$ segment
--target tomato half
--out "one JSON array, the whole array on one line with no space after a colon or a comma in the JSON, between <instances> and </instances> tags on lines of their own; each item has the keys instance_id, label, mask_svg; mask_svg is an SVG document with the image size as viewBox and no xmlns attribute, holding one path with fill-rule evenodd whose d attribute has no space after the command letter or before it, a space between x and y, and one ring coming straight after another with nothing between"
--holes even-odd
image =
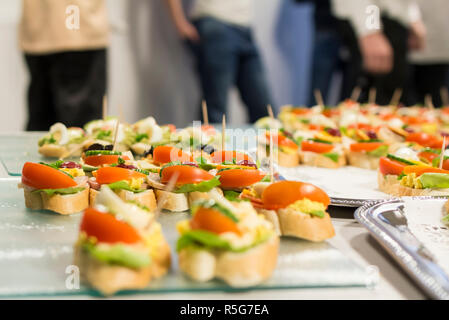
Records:
<instances>
[{"instance_id":1,"label":"tomato half","mask_svg":"<svg viewBox=\"0 0 449 320\"><path fill-rule=\"evenodd\" d=\"M425 173L438 173L449 174L449 170L441 169L433 167L423 166L415 165L417 166L406 166L404 169L404 174L408 174L415 173L417 177Z\"/></svg>"},{"instance_id":2,"label":"tomato half","mask_svg":"<svg viewBox=\"0 0 449 320\"><path fill-rule=\"evenodd\" d=\"M332 151L334 147L332 144L310 141L304 140L306 141L302 141L301 146L302 151L308 151L323 154L321 153L326 153Z\"/></svg>"},{"instance_id":3,"label":"tomato half","mask_svg":"<svg viewBox=\"0 0 449 320\"><path fill-rule=\"evenodd\" d=\"M295 108L291 110L292 113L296 115L305 115L311 113L311 110L307 108Z\"/></svg>"},{"instance_id":4,"label":"tomato half","mask_svg":"<svg viewBox=\"0 0 449 320\"><path fill-rule=\"evenodd\" d=\"M298 149L298 145L293 141L285 136L281 134L273 134L273 137L272 137L274 145L276 145L293 149ZM267 143L271 142L270 141L270 134L269 130L266 134Z\"/></svg>"},{"instance_id":5,"label":"tomato half","mask_svg":"<svg viewBox=\"0 0 449 320\"><path fill-rule=\"evenodd\" d=\"M23 167L22 172L22 184L38 189L55 189L75 187L77 184L74 180L66 174L54 168L38 163L26 162Z\"/></svg>"},{"instance_id":6,"label":"tomato half","mask_svg":"<svg viewBox=\"0 0 449 320\"><path fill-rule=\"evenodd\" d=\"M98 183L102 184L106 184L113 183L119 181L126 180L128 181L132 179L145 178L146 176L145 174L132 170L124 168L116 167L101 167L96 172L96 179Z\"/></svg>"},{"instance_id":7,"label":"tomato half","mask_svg":"<svg viewBox=\"0 0 449 320\"><path fill-rule=\"evenodd\" d=\"M425 147L436 148L441 148L442 144L442 140L435 136L427 133L421 132L420 133L416 132L414 133L410 133L407 137L405 141L418 143L420 145Z\"/></svg>"},{"instance_id":8,"label":"tomato half","mask_svg":"<svg viewBox=\"0 0 449 320\"><path fill-rule=\"evenodd\" d=\"M417 154L420 159L423 159L430 163L432 163L433 160L439 156L440 155L432 152L424 151Z\"/></svg>"},{"instance_id":9,"label":"tomato half","mask_svg":"<svg viewBox=\"0 0 449 320\"><path fill-rule=\"evenodd\" d=\"M397 161L395 161L386 157L381 157L379 160L379 169L383 176L384 175L401 175L406 165Z\"/></svg>"},{"instance_id":10,"label":"tomato half","mask_svg":"<svg viewBox=\"0 0 449 320\"><path fill-rule=\"evenodd\" d=\"M219 180L221 183L221 187L226 188L239 188L246 187L258 182L264 178L266 174L258 170L234 169L225 170L216 174L220 176Z\"/></svg>"},{"instance_id":11,"label":"tomato half","mask_svg":"<svg viewBox=\"0 0 449 320\"><path fill-rule=\"evenodd\" d=\"M223 233L230 232L241 234L241 233L236 223L230 218L226 216L217 210L210 208L199 208L194 215L191 221L190 220L190 225L193 230L204 230L219 234Z\"/></svg>"},{"instance_id":12,"label":"tomato half","mask_svg":"<svg viewBox=\"0 0 449 320\"><path fill-rule=\"evenodd\" d=\"M214 176L206 171L202 169L191 166L183 165L176 165L167 167L162 170L161 183L168 183L175 174L179 174L176 181L176 185L190 184L199 183L203 181L208 181L214 178Z\"/></svg>"},{"instance_id":13,"label":"tomato half","mask_svg":"<svg viewBox=\"0 0 449 320\"><path fill-rule=\"evenodd\" d=\"M177 132L176 131L176 126L173 124L166 124L165 127L166 125L169 129L171 133Z\"/></svg>"},{"instance_id":14,"label":"tomato half","mask_svg":"<svg viewBox=\"0 0 449 320\"><path fill-rule=\"evenodd\" d=\"M214 163L233 162L233 159L235 159L236 163L246 160L252 160L249 156L243 153L235 151L216 151L211 154L211 161Z\"/></svg>"},{"instance_id":15,"label":"tomato half","mask_svg":"<svg viewBox=\"0 0 449 320\"><path fill-rule=\"evenodd\" d=\"M84 213L79 230L86 233L90 237L95 237L99 242L112 243L116 243L120 242L130 244L138 242L142 239L134 228L122 221L117 220L112 214L101 212L93 208L87 208Z\"/></svg>"},{"instance_id":16,"label":"tomato half","mask_svg":"<svg viewBox=\"0 0 449 320\"><path fill-rule=\"evenodd\" d=\"M377 149L382 146L386 145L385 143L379 142L366 142L362 143L354 143L350 145L350 150L354 152L361 152L365 151L366 152L373 151Z\"/></svg>"},{"instance_id":17,"label":"tomato half","mask_svg":"<svg viewBox=\"0 0 449 320\"><path fill-rule=\"evenodd\" d=\"M284 208L297 201L306 198L312 201L323 203L327 207L330 203L330 198L323 190L311 184L297 181L279 181L268 186L262 193L262 201L265 208L270 209L277 209Z\"/></svg>"},{"instance_id":18,"label":"tomato half","mask_svg":"<svg viewBox=\"0 0 449 320\"><path fill-rule=\"evenodd\" d=\"M92 155L94 156L89 156L85 158L84 159L84 163L91 166L98 166L105 165L114 164L118 163L119 156L120 157L124 160L129 160L129 156L113 155Z\"/></svg>"},{"instance_id":19,"label":"tomato half","mask_svg":"<svg viewBox=\"0 0 449 320\"><path fill-rule=\"evenodd\" d=\"M161 164L165 164L171 162L177 161L184 162L191 162L193 161L193 157L188 153L178 148L171 146L159 146L154 149L153 154L153 161L156 163Z\"/></svg>"}]
</instances>

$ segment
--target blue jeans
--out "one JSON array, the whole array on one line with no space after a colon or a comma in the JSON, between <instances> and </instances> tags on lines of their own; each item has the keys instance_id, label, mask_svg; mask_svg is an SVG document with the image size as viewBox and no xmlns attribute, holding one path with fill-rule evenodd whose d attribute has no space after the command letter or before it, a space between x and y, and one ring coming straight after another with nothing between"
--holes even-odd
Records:
<instances>
[{"instance_id":1,"label":"blue jeans","mask_svg":"<svg viewBox=\"0 0 449 320\"><path fill-rule=\"evenodd\" d=\"M226 113L229 89L236 85L240 93L241 98L247 107L250 121L253 122L262 117L267 115L267 105L271 103L270 96L261 60L250 29L231 25L210 17L206 17L194 21L200 37L200 42L192 45L196 58L203 94L208 106L209 122L221 122L222 115Z\"/></svg>"},{"instance_id":2,"label":"blue jeans","mask_svg":"<svg viewBox=\"0 0 449 320\"><path fill-rule=\"evenodd\" d=\"M311 88L309 99L309 105L313 106L317 104L313 92L315 89L319 89L323 96L324 101L327 102L328 94L333 74L341 68L341 64L339 56L340 40L336 32L330 31L316 31L315 35L312 73Z\"/></svg>"}]
</instances>

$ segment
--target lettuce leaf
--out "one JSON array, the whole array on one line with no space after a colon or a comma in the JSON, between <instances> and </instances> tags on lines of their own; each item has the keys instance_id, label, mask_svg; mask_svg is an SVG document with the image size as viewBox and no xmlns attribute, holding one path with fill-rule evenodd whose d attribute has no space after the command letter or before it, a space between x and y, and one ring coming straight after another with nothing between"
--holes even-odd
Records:
<instances>
[{"instance_id":1,"label":"lettuce leaf","mask_svg":"<svg viewBox=\"0 0 449 320\"><path fill-rule=\"evenodd\" d=\"M437 173L424 173L418 178L422 184L423 188L449 188L449 174Z\"/></svg>"},{"instance_id":2,"label":"lettuce leaf","mask_svg":"<svg viewBox=\"0 0 449 320\"><path fill-rule=\"evenodd\" d=\"M372 151L367 152L367 154L376 157L381 157L387 155L388 151L388 147L387 145L383 145Z\"/></svg>"},{"instance_id":3,"label":"lettuce leaf","mask_svg":"<svg viewBox=\"0 0 449 320\"><path fill-rule=\"evenodd\" d=\"M150 256L133 250L121 244L116 245L106 248L102 248L94 244L87 242L82 245L83 249L89 252L89 254L99 261L109 264L114 264L123 266L131 268L141 268L149 265L151 261Z\"/></svg>"},{"instance_id":4,"label":"lettuce leaf","mask_svg":"<svg viewBox=\"0 0 449 320\"><path fill-rule=\"evenodd\" d=\"M240 194L240 193L235 191L229 190L228 191L224 191L224 195L227 200L235 202L248 201L249 201L249 199L245 199L239 198Z\"/></svg>"},{"instance_id":5,"label":"lettuce leaf","mask_svg":"<svg viewBox=\"0 0 449 320\"><path fill-rule=\"evenodd\" d=\"M311 215L316 216L320 218L324 218L325 214L324 211L313 211L308 213Z\"/></svg>"},{"instance_id":6,"label":"lettuce leaf","mask_svg":"<svg viewBox=\"0 0 449 320\"><path fill-rule=\"evenodd\" d=\"M77 193L84 190L86 188L84 187L70 187L70 188L50 189L41 189L32 191L32 193L34 193L45 192L48 196L52 196L56 194L64 195L68 195Z\"/></svg>"},{"instance_id":7,"label":"lettuce leaf","mask_svg":"<svg viewBox=\"0 0 449 320\"><path fill-rule=\"evenodd\" d=\"M207 192L214 188L220 185L219 176L216 176L212 179L207 181L203 181L199 183L193 184L186 184L179 187L172 192L178 193L199 192Z\"/></svg>"},{"instance_id":8,"label":"lettuce leaf","mask_svg":"<svg viewBox=\"0 0 449 320\"><path fill-rule=\"evenodd\" d=\"M144 192L146 190L135 189L131 188L129 184L126 180L121 180L123 181L119 181L109 184L108 183L109 188L114 191L117 190L125 190L130 191L136 193Z\"/></svg>"},{"instance_id":9,"label":"lettuce leaf","mask_svg":"<svg viewBox=\"0 0 449 320\"><path fill-rule=\"evenodd\" d=\"M339 158L339 155L336 153L323 153L322 155L328 158L337 163Z\"/></svg>"},{"instance_id":10,"label":"lettuce leaf","mask_svg":"<svg viewBox=\"0 0 449 320\"><path fill-rule=\"evenodd\" d=\"M229 250L231 250L231 246L228 241L221 238L216 234L208 231L200 230L192 230L185 233L178 239L177 246L177 250L178 252L183 249L190 246L194 245L198 245L202 247Z\"/></svg>"}]
</instances>

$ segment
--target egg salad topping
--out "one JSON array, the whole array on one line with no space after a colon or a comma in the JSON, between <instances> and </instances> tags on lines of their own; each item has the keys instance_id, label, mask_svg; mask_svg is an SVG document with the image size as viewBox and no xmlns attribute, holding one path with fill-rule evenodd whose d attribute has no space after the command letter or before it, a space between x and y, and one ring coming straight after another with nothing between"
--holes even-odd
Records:
<instances>
[{"instance_id":1,"label":"egg salad topping","mask_svg":"<svg viewBox=\"0 0 449 320\"><path fill-rule=\"evenodd\" d=\"M131 188L137 190L141 189L142 183L143 185L144 179L142 178L134 178L129 181L129 184Z\"/></svg>"},{"instance_id":2,"label":"egg salad topping","mask_svg":"<svg viewBox=\"0 0 449 320\"><path fill-rule=\"evenodd\" d=\"M304 198L306 199L299 200L289 205L288 208L305 213L307 213L313 215L322 217L323 216L326 209L325 205L319 202L308 200L310 199Z\"/></svg>"},{"instance_id":3,"label":"egg salad topping","mask_svg":"<svg viewBox=\"0 0 449 320\"><path fill-rule=\"evenodd\" d=\"M422 183L416 175L416 173L411 173L411 174L403 176L399 183L403 186L404 186L417 189L423 189Z\"/></svg>"},{"instance_id":4,"label":"egg salad topping","mask_svg":"<svg viewBox=\"0 0 449 320\"><path fill-rule=\"evenodd\" d=\"M85 174L83 170L79 168L60 168L59 170L63 171L67 173L73 177L85 176Z\"/></svg>"}]
</instances>

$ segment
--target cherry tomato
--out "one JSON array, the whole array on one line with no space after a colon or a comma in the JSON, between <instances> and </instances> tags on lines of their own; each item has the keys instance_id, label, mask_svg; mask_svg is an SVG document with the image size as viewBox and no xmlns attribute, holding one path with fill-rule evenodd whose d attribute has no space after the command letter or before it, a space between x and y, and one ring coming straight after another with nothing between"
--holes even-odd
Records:
<instances>
[{"instance_id":1,"label":"cherry tomato","mask_svg":"<svg viewBox=\"0 0 449 320\"><path fill-rule=\"evenodd\" d=\"M405 141L418 143L420 145L425 147L436 148L441 148L442 144L442 140L433 135L427 133L421 132L417 132L413 133L409 133Z\"/></svg>"},{"instance_id":2,"label":"cherry tomato","mask_svg":"<svg viewBox=\"0 0 449 320\"><path fill-rule=\"evenodd\" d=\"M418 152L418 157L425 160L429 163L433 163L432 162L435 158L439 156L440 155L432 152L424 151L419 153Z\"/></svg>"},{"instance_id":3,"label":"cherry tomato","mask_svg":"<svg viewBox=\"0 0 449 320\"><path fill-rule=\"evenodd\" d=\"M236 223L230 218L226 216L217 210L210 208L199 208L195 213L190 223L191 228L194 230L204 230L219 234L223 233L230 232L241 234L241 233Z\"/></svg>"},{"instance_id":4,"label":"cherry tomato","mask_svg":"<svg viewBox=\"0 0 449 320\"><path fill-rule=\"evenodd\" d=\"M118 220L111 214L101 212L93 208L87 208L84 213L79 230L86 233L90 237L95 237L98 242L111 243L116 243L120 242L130 244L138 242L142 239L141 238L135 229L126 223Z\"/></svg>"},{"instance_id":5,"label":"cherry tomato","mask_svg":"<svg viewBox=\"0 0 449 320\"><path fill-rule=\"evenodd\" d=\"M101 167L96 172L96 179L98 183L103 184L108 184L113 183L119 181L126 180L128 181L132 179L145 178L146 176L145 174L132 170L124 168L116 167Z\"/></svg>"},{"instance_id":6,"label":"cherry tomato","mask_svg":"<svg viewBox=\"0 0 449 320\"><path fill-rule=\"evenodd\" d=\"M298 145L293 141L285 136L281 134L273 134L272 140L273 140L274 145L278 145L284 147L286 147L297 150L298 149ZM266 132L266 138L268 144L270 141L270 131Z\"/></svg>"},{"instance_id":7,"label":"cherry tomato","mask_svg":"<svg viewBox=\"0 0 449 320\"><path fill-rule=\"evenodd\" d=\"M249 156L243 153L235 151L216 151L211 154L211 161L214 163L233 162L233 158L234 159L237 164L238 162L248 160L246 161L252 160Z\"/></svg>"},{"instance_id":8,"label":"cherry tomato","mask_svg":"<svg viewBox=\"0 0 449 320\"><path fill-rule=\"evenodd\" d=\"M226 188L239 188L246 187L258 182L264 178L266 174L258 170L234 169L225 170L216 174L220 176L219 179L221 183L221 187Z\"/></svg>"},{"instance_id":9,"label":"cherry tomato","mask_svg":"<svg viewBox=\"0 0 449 320\"><path fill-rule=\"evenodd\" d=\"M302 140L301 147L302 151L308 151L323 154L321 153L326 153L332 151L334 147L332 144L330 144L318 142L304 140L303 142Z\"/></svg>"},{"instance_id":10,"label":"cherry tomato","mask_svg":"<svg viewBox=\"0 0 449 320\"><path fill-rule=\"evenodd\" d=\"M284 208L297 201L306 198L312 201L323 203L327 207L330 203L330 198L323 190L311 184L297 181L281 181L270 184L262 193L262 201L266 209L277 209Z\"/></svg>"},{"instance_id":11,"label":"cherry tomato","mask_svg":"<svg viewBox=\"0 0 449 320\"><path fill-rule=\"evenodd\" d=\"M85 158L84 159L84 163L91 166L97 166L114 164L118 163L119 156L120 157L124 160L129 160L129 156L113 155L92 155L94 156L89 156Z\"/></svg>"},{"instance_id":12,"label":"cherry tomato","mask_svg":"<svg viewBox=\"0 0 449 320\"><path fill-rule=\"evenodd\" d=\"M74 187L78 184L74 180L66 174L56 169L49 166L37 163L27 162L23 165L22 174L22 184L38 189L56 189Z\"/></svg>"},{"instance_id":13,"label":"cherry tomato","mask_svg":"<svg viewBox=\"0 0 449 320\"><path fill-rule=\"evenodd\" d=\"M381 157L379 160L379 169L383 176L384 175L401 175L406 165L397 161L395 161L386 157Z\"/></svg>"},{"instance_id":14,"label":"cherry tomato","mask_svg":"<svg viewBox=\"0 0 449 320\"><path fill-rule=\"evenodd\" d=\"M153 161L156 163L161 164L165 164L171 162L177 161L186 162L191 162L193 161L193 157L188 153L183 151L182 150L172 146L158 146L154 149L153 154Z\"/></svg>"},{"instance_id":15,"label":"cherry tomato","mask_svg":"<svg viewBox=\"0 0 449 320\"><path fill-rule=\"evenodd\" d=\"M176 180L176 185L190 184L199 183L203 181L208 181L214 178L214 176L206 171L202 169L191 166L183 165L176 165L167 167L162 170L161 183L168 183L175 174L179 175Z\"/></svg>"}]
</instances>

